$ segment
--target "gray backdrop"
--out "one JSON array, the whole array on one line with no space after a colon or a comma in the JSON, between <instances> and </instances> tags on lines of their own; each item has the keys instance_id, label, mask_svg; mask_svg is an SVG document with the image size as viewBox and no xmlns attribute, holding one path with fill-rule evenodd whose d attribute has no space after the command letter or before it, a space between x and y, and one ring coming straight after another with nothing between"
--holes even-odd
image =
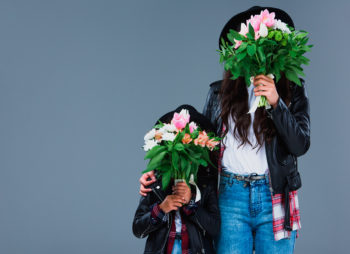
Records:
<instances>
[{"instance_id":1,"label":"gray backdrop","mask_svg":"<svg viewBox=\"0 0 350 254\"><path fill-rule=\"evenodd\" d=\"M131 228L133 216L140 197L138 193L140 172L147 166L142 148L144 135L159 116L183 103L191 103L201 111L211 82L221 79L223 70L216 52L219 34L225 22L235 14L255 4L274 6L284 9L293 17L297 28L308 30L314 47L308 55L312 64L305 68L311 111L311 147L307 154L299 158L299 169L302 175L303 185L300 194L302 229L296 243L296 253L346 253L350 212L348 188L349 170L349 107L346 99L350 91L348 79L349 40L348 23L349 1L231 1L165 1L161 0L135 1L4 1L0 2L0 178L0 254L109 253L142 253L145 241L133 236Z\"/></svg>"}]
</instances>

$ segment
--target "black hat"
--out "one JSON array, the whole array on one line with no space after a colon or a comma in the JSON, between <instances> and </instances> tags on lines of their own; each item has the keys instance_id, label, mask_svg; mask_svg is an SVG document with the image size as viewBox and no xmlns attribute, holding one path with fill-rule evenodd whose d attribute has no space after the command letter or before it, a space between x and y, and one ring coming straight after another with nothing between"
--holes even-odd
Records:
<instances>
[{"instance_id":1,"label":"black hat","mask_svg":"<svg viewBox=\"0 0 350 254\"><path fill-rule=\"evenodd\" d=\"M286 12L282 10L277 8L271 7L253 6L247 10L239 13L235 15L227 22L222 30L222 31L219 38L219 50L220 48L221 42L221 38L224 38L225 41L228 41L227 34L228 34L230 29L236 30L238 33L240 30L241 23L245 23L251 16L252 15L260 14L260 12L266 9L270 12L275 12L275 19L280 19L281 21L294 28L294 23L292 19Z\"/></svg>"},{"instance_id":2,"label":"black hat","mask_svg":"<svg viewBox=\"0 0 350 254\"><path fill-rule=\"evenodd\" d=\"M160 123L158 121L160 121L163 123L169 123L172 119L175 112L180 113L181 110L184 109L188 110L190 117L190 122L192 121L196 123L201 129L201 130L205 130L208 134L208 132L214 132L215 134L215 129L210 121L207 117L200 113L191 105L187 104L183 104L175 109L175 110L169 112L163 115L163 116L159 118L155 124L156 124Z\"/></svg>"}]
</instances>

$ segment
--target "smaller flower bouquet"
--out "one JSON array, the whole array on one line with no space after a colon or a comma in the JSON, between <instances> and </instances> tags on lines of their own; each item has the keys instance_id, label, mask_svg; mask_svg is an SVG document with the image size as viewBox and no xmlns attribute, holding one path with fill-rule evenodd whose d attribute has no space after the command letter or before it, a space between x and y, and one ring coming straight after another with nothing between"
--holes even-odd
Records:
<instances>
[{"instance_id":1,"label":"smaller flower bouquet","mask_svg":"<svg viewBox=\"0 0 350 254\"><path fill-rule=\"evenodd\" d=\"M182 109L180 113L175 112L170 124L165 124L160 122L151 129L144 137L145 143L143 147L146 152L145 159L150 159L147 168L141 173L145 173L156 169L162 176L162 188L166 189L172 178L176 180L183 179L188 184L193 181L196 182L199 165L208 166L208 163L215 167L211 161L209 156L209 152L218 149L221 138L216 136L211 132L207 133L203 130L194 122L190 122L190 116L187 109Z\"/></svg>"},{"instance_id":2,"label":"smaller flower bouquet","mask_svg":"<svg viewBox=\"0 0 350 254\"><path fill-rule=\"evenodd\" d=\"M280 20L275 19L275 13L265 9L258 15L253 15L245 23L241 23L241 28L239 33L231 28L227 36L230 43L221 38L221 50L217 50L220 54L220 63L224 62L224 68L231 71L233 81L239 77L244 77L247 87L251 84L253 77L259 74L267 75L271 78L275 78L276 84L281 76L281 72L284 72L287 79L301 86L299 76L305 76L303 71L302 64L308 65L309 61L304 55L314 45L306 45L308 41L307 32L302 30L296 30ZM267 108L271 108L265 96L257 96L254 106L250 109L248 113L254 112L257 106L264 106Z\"/></svg>"}]
</instances>

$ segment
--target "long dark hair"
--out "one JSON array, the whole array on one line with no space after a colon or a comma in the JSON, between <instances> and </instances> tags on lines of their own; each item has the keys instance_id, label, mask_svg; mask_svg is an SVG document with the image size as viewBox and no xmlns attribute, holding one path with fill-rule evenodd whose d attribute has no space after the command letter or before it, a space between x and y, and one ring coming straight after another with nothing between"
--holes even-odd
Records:
<instances>
[{"instance_id":1,"label":"long dark hair","mask_svg":"<svg viewBox=\"0 0 350 254\"><path fill-rule=\"evenodd\" d=\"M240 146L248 143L253 146L248 138L249 131L249 127L251 123L251 115L246 113L249 111L247 86L243 77L239 77L236 81L231 79L232 75L230 71L224 71L224 77L219 94L221 103L221 112L220 116L222 120L223 124L225 124L226 128L224 135L226 135L229 130L229 117L230 115L235 123L233 134L236 139L241 140ZM272 119L268 118L264 107L258 107L255 112L254 117L253 128L257 143L254 147L260 146L258 150L262 147L264 140L269 143L277 132ZM276 83L276 89L281 99L288 105L291 101L292 93L291 89L294 83L289 81L282 71L280 80Z\"/></svg>"}]
</instances>

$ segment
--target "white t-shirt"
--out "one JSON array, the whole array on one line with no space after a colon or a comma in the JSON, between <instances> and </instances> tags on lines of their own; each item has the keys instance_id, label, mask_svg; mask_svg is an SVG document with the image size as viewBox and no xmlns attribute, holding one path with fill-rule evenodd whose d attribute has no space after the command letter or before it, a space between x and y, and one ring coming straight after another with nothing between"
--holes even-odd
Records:
<instances>
[{"instance_id":1,"label":"white t-shirt","mask_svg":"<svg viewBox=\"0 0 350 254\"><path fill-rule=\"evenodd\" d=\"M257 141L253 129L254 113L249 113L252 119L251 124L249 130L248 138L253 146L247 143L237 148L241 142L233 136L234 122L231 116L229 119L229 131L223 140L225 145L225 149L223 154L222 163L223 170L239 174L252 174L250 173L264 174L268 172L268 167L265 148L265 144L261 147L259 151L257 152L259 145L254 149L252 149L256 144ZM255 85L251 84L247 89L248 90L249 108L250 108L254 101L256 97L253 90Z\"/></svg>"}]
</instances>

